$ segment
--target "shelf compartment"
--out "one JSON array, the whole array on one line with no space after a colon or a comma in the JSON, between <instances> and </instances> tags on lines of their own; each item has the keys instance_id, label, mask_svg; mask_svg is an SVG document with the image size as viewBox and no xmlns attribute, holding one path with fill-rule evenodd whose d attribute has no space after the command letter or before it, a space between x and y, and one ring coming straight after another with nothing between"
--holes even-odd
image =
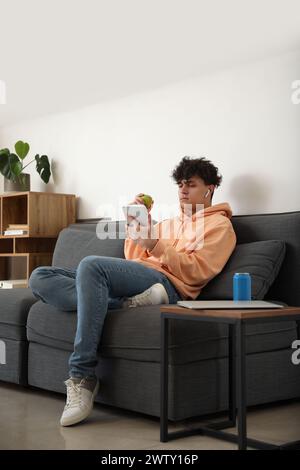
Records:
<instances>
[{"instance_id":1,"label":"shelf compartment","mask_svg":"<svg viewBox=\"0 0 300 470\"><path fill-rule=\"evenodd\" d=\"M14 251L14 240L11 238L0 238L0 253L13 253Z\"/></svg>"},{"instance_id":2,"label":"shelf compartment","mask_svg":"<svg viewBox=\"0 0 300 470\"><path fill-rule=\"evenodd\" d=\"M27 279L27 275L28 271L27 269L28 265L28 259L27 255L19 256L13 256L5 255L1 254L0 259L0 280L23 279Z\"/></svg>"},{"instance_id":3,"label":"shelf compartment","mask_svg":"<svg viewBox=\"0 0 300 470\"><path fill-rule=\"evenodd\" d=\"M26 238L16 237L14 240L14 253L40 253L53 252L55 247L56 242L56 238ZM1 245L1 238L0 240L0 247Z\"/></svg>"},{"instance_id":4,"label":"shelf compartment","mask_svg":"<svg viewBox=\"0 0 300 470\"><path fill-rule=\"evenodd\" d=\"M52 260L52 253L37 253L15 254L8 254L0 253L0 280L21 279L29 279L31 273L36 267L41 266L51 266Z\"/></svg>"},{"instance_id":5,"label":"shelf compartment","mask_svg":"<svg viewBox=\"0 0 300 470\"><path fill-rule=\"evenodd\" d=\"M37 267L40 266L51 266L52 264L52 258L53 254L51 253L29 253L28 256L28 263L27 267L28 271L28 278L33 270Z\"/></svg>"},{"instance_id":6,"label":"shelf compartment","mask_svg":"<svg viewBox=\"0 0 300 470\"><path fill-rule=\"evenodd\" d=\"M2 197L2 234L4 234L4 231L7 230L9 224L23 224L28 225L28 198L26 194L18 195L20 194L8 197Z\"/></svg>"}]
</instances>

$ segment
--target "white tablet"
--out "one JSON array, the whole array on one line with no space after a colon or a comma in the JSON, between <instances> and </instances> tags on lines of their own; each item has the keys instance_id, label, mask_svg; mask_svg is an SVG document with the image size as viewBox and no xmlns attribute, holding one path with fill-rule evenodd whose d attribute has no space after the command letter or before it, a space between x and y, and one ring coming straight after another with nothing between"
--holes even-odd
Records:
<instances>
[{"instance_id":1,"label":"white tablet","mask_svg":"<svg viewBox=\"0 0 300 470\"><path fill-rule=\"evenodd\" d=\"M130 224L133 220L139 223L143 226L147 226L148 224L148 211L145 205L141 204L133 204L125 206L122 207L125 217L127 224Z\"/></svg>"}]
</instances>

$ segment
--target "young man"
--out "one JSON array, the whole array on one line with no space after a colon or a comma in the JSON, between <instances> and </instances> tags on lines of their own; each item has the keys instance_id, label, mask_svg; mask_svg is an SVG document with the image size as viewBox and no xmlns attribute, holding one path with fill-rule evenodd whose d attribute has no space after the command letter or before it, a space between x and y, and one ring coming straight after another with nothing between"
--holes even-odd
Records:
<instances>
[{"instance_id":1,"label":"young man","mask_svg":"<svg viewBox=\"0 0 300 470\"><path fill-rule=\"evenodd\" d=\"M32 273L29 282L33 292L38 298L62 310L77 311L77 328L73 352L69 359L70 377L65 383L67 388L67 402L60 421L62 426L67 426L80 422L90 414L99 384L95 372L97 361L97 354L107 310L111 308L132 307L144 305L158 305L164 303L175 303L181 299L196 299L205 285L222 270L234 249L236 244L236 237L230 220L232 213L229 203L211 204L215 188L220 185L222 178L213 164L204 158L192 159L185 156L174 170L172 176L178 186L178 194L180 206L179 217L165 220L155 225L149 237L132 237L128 229L124 247L125 259L101 256L88 256L81 260L76 270L69 270L53 267L38 267ZM142 203L141 194L136 196L134 203Z\"/></svg>"}]
</instances>

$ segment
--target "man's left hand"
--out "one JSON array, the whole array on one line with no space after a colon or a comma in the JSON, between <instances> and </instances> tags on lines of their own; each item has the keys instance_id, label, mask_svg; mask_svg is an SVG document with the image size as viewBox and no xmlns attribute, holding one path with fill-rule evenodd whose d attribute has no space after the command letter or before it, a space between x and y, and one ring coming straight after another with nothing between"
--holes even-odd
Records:
<instances>
[{"instance_id":1,"label":"man's left hand","mask_svg":"<svg viewBox=\"0 0 300 470\"><path fill-rule=\"evenodd\" d=\"M159 239L147 239L139 238L133 241L140 246L145 249L147 249L150 251L153 249L156 244L158 240Z\"/></svg>"}]
</instances>

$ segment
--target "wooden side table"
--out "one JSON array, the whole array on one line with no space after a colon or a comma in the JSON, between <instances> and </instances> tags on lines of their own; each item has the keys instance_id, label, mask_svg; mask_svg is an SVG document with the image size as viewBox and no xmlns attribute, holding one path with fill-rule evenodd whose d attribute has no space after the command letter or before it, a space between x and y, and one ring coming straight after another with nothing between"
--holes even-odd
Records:
<instances>
[{"instance_id":1,"label":"wooden side table","mask_svg":"<svg viewBox=\"0 0 300 470\"><path fill-rule=\"evenodd\" d=\"M276 309L250 309L232 310L226 309L208 310L189 309L175 305L161 306L161 384L160 423L160 441L165 443L169 440L198 434L205 435L237 443L239 450L245 450L248 446L254 448L268 450L293 449L300 449L300 441L289 442L281 445L277 445L253 439L247 437L246 415L247 411L246 359L245 336L245 326L249 324L265 323L275 321L296 321L299 337L300 321L300 307L287 307ZM178 319L182 320L225 323L229 325L229 419L223 422L213 423L193 429L169 433L168 428L168 328L170 319L174 320ZM224 429L236 426L236 419L238 419L237 435L224 431Z\"/></svg>"}]
</instances>

